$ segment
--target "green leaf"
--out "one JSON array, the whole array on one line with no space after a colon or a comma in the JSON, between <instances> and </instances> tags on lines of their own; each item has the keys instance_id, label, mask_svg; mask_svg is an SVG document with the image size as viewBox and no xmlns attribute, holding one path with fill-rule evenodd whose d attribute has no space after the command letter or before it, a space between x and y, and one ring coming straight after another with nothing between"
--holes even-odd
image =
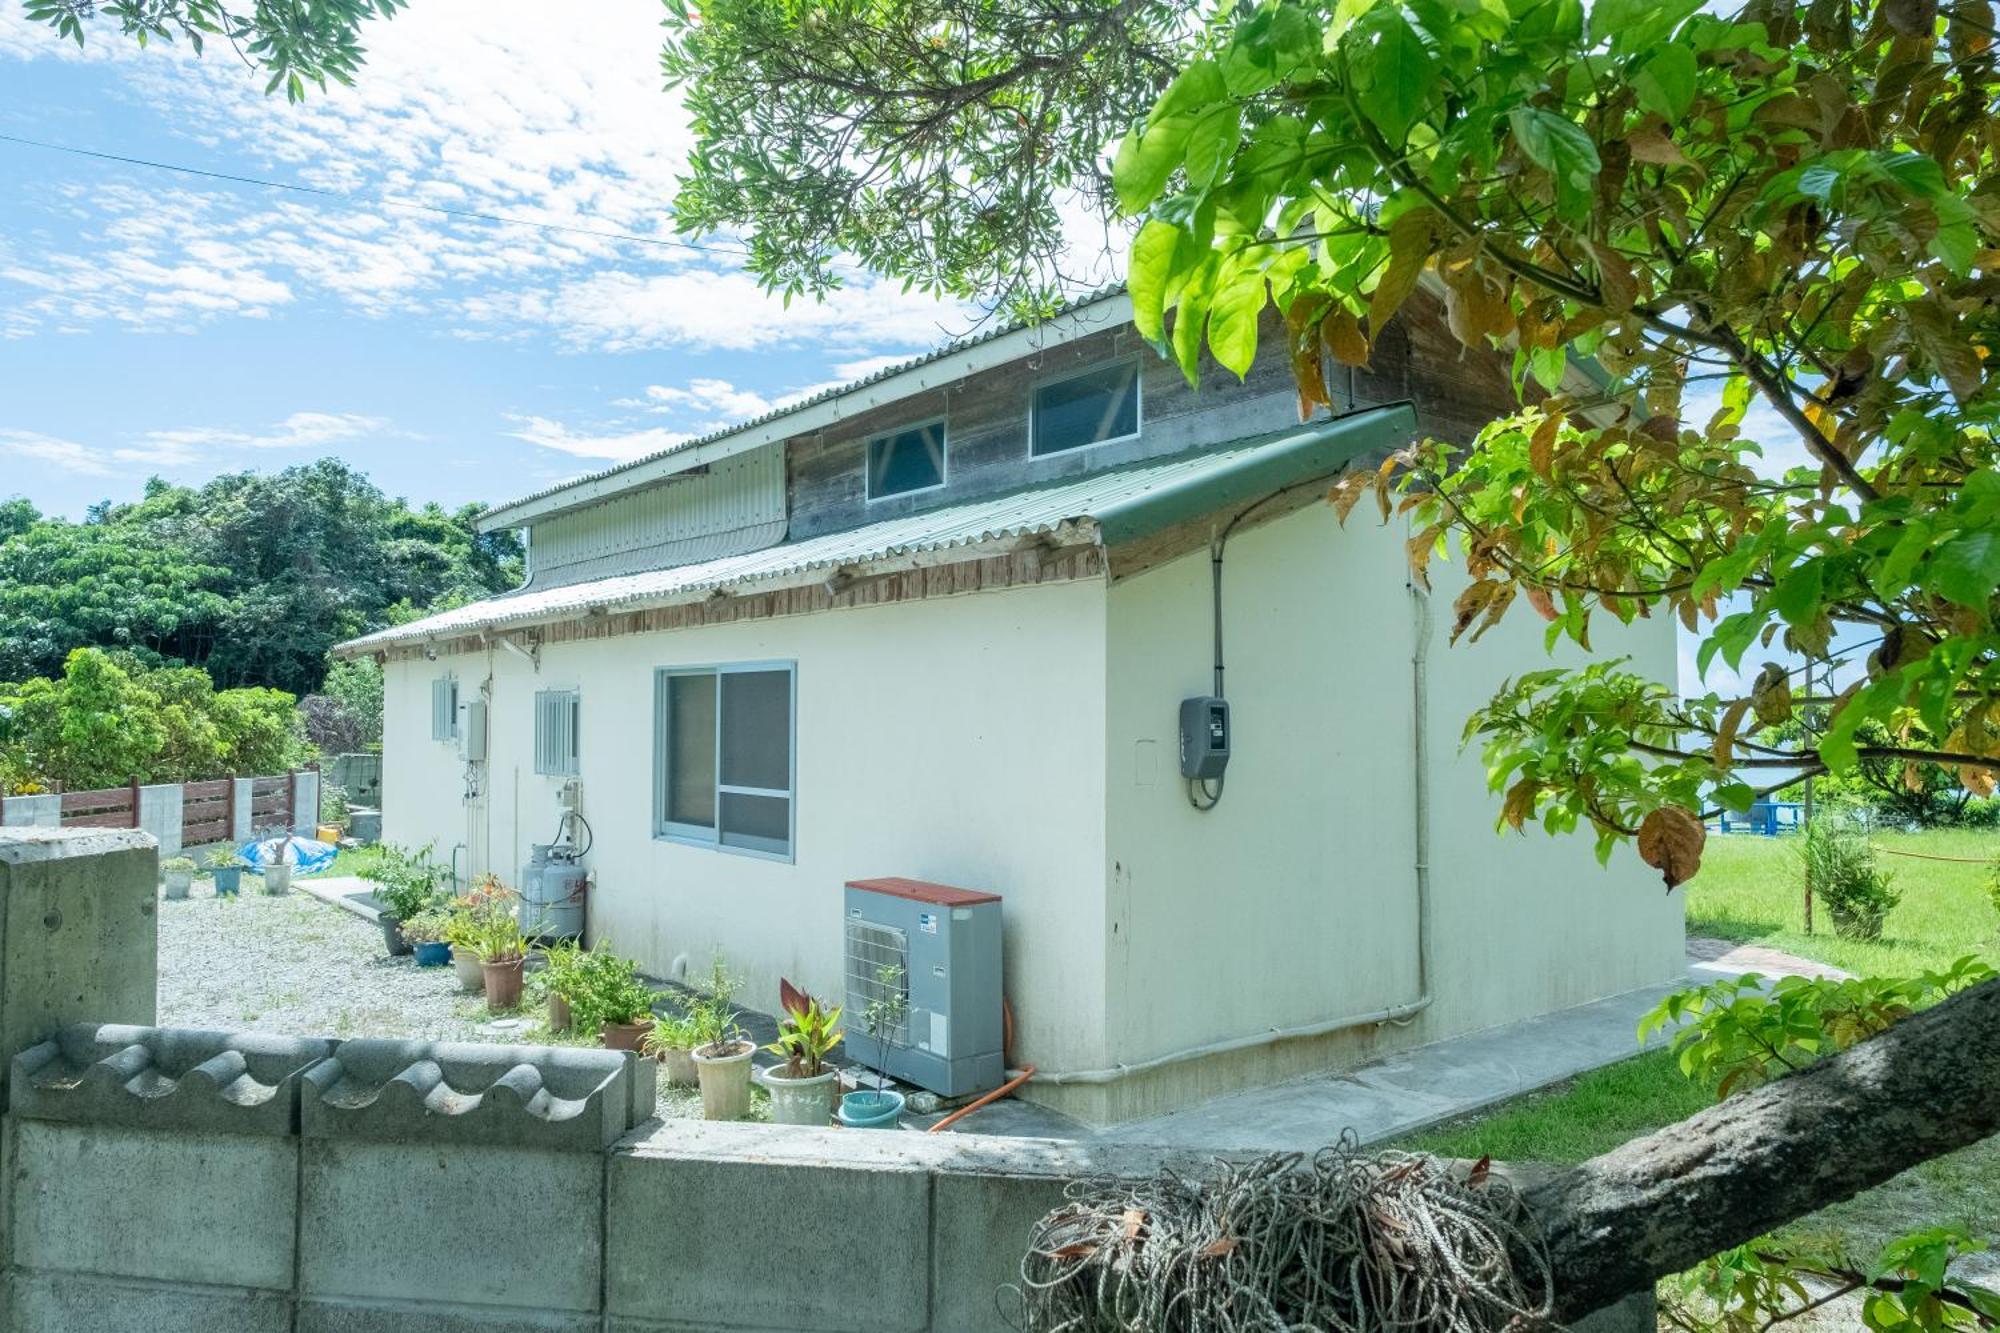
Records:
<instances>
[{"instance_id":1,"label":"green leaf","mask_svg":"<svg viewBox=\"0 0 2000 1333\"><path fill-rule=\"evenodd\" d=\"M1185 158L1185 167L1189 185L1198 190L1205 189L1214 182L1237 148L1241 135L1240 109L1233 103L1224 103L1207 109L1197 117L1188 136Z\"/></svg>"},{"instance_id":2,"label":"green leaf","mask_svg":"<svg viewBox=\"0 0 2000 1333\"><path fill-rule=\"evenodd\" d=\"M1602 166L1596 148L1584 130L1566 118L1535 107L1521 106L1509 113L1515 139L1530 160L1548 171L1567 187L1581 191L1589 190Z\"/></svg>"},{"instance_id":3,"label":"green leaf","mask_svg":"<svg viewBox=\"0 0 2000 1333\"><path fill-rule=\"evenodd\" d=\"M1163 323L1166 291L1173 275L1175 260L1185 233L1178 227L1155 218L1147 222L1134 239L1129 262L1128 282L1132 297L1135 323L1142 337L1157 345L1164 339Z\"/></svg>"},{"instance_id":4,"label":"green leaf","mask_svg":"<svg viewBox=\"0 0 2000 1333\"><path fill-rule=\"evenodd\" d=\"M1787 623L1796 625L1808 622L1816 617L1822 600L1824 581L1824 565L1818 561L1809 561L1798 566L1778 581L1769 598L1769 604Z\"/></svg>"},{"instance_id":5,"label":"green leaf","mask_svg":"<svg viewBox=\"0 0 2000 1333\"><path fill-rule=\"evenodd\" d=\"M1171 174L1183 159L1188 123L1184 117L1162 124L1156 124L1129 133L1121 143L1113 163L1113 185L1121 206L1129 215L1141 213L1158 198Z\"/></svg>"},{"instance_id":6,"label":"green leaf","mask_svg":"<svg viewBox=\"0 0 2000 1333\"><path fill-rule=\"evenodd\" d=\"M1961 533L1937 547L1930 560L1931 585L1938 594L1959 605L1981 611L1989 608L1996 585L2000 585L2000 531L1982 530Z\"/></svg>"},{"instance_id":7,"label":"green leaf","mask_svg":"<svg viewBox=\"0 0 2000 1333\"><path fill-rule=\"evenodd\" d=\"M1640 106L1655 112L1672 124L1687 116L1697 88L1697 64L1693 52L1683 46L1668 45L1663 47L1643 65L1633 79L1633 90Z\"/></svg>"},{"instance_id":8,"label":"green leaf","mask_svg":"<svg viewBox=\"0 0 2000 1333\"><path fill-rule=\"evenodd\" d=\"M1208 332L1209 348L1216 361L1242 378L1247 373L1256 355L1259 318L1267 301L1268 291L1264 271L1253 264L1244 264L1235 268L1219 285L1213 301Z\"/></svg>"},{"instance_id":9,"label":"green leaf","mask_svg":"<svg viewBox=\"0 0 2000 1333\"><path fill-rule=\"evenodd\" d=\"M1436 66L1422 39L1399 11L1382 11L1387 17L1378 24L1374 46L1363 48L1367 53L1359 71L1361 85L1358 98L1361 109L1393 146L1401 144L1432 93L1438 78Z\"/></svg>"}]
</instances>

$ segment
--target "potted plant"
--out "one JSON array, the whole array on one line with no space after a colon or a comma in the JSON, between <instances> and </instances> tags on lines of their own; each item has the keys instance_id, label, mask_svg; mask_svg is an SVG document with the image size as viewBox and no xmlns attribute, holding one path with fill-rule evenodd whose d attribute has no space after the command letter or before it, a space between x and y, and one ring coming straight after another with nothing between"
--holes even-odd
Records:
<instances>
[{"instance_id":1,"label":"potted plant","mask_svg":"<svg viewBox=\"0 0 2000 1333\"><path fill-rule=\"evenodd\" d=\"M889 1042L901 1029L907 1010L903 968L893 964L877 968L875 994L864 1007L863 1020L870 1039L877 1083L874 1089L860 1089L843 1096L838 1113L839 1122L850 1127L897 1129L905 1098L889 1088L886 1067Z\"/></svg>"},{"instance_id":2,"label":"potted plant","mask_svg":"<svg viewBox=\"0 0 2000 1333\"><path fill-rule=\"evenodd\" d=\"M476 944L489 1013L517 1009L521 1003L524 968L528 949L528 939L514 913L509 910L495 910L480 922L476 934Z\"/></svg>"},{"instance_id":3,"label":"potted plant","mask_svg":"<svg viewBox=\"0 0 2000 1333\"><path fill-rule=\"evenodd\" d=\"M161 862L160 866L164 885L164 896L168 899L184 899L188 897L197 864L189 857L177 856Z\"/></svg>"},{"instance_id":4,"label":"potted plant","mask_svg":"<svg viewBox=\"0 0 2000 1333\"><path fill-rule=\"evenodd\" d=\"M217 897L233 897L239 894L244 863L233 849L217 848L208 852L204 859L214 882Z\"/></svg>"},{"instance_id":5,"label":"potted plant","mask_svg":"<svg viewBox=\"0 0 2000 1333\"><path fill-rule=\"evenodd\" d=\"M654 1026L653 1006L658 996L638 978L635 974L600 986L593 992L592 1003L601 1019L601 1043L607 1049L640 1051Z\"/></svg>"},{"instance_id":6,"label":"potted plant","mask_svg":"<svg viewBox=\"0 0 2000 1333\"><path fill-rule=\"evenodd\" d=\"M292 836L288 833L283 833L274 842L267 845L260 866L263 884L263 892L268 895L281 895L289 892L294 867L288 858Z\"/></svg>"},{"instance_id":7,"label":"potted plant","mask_svg":"<svg viewBox=\"0 0 2000 1333\"><path fill-rule=\"evenodd\" d=\"M826 1064L827 1057L840 1040L840 1007L827 1008L811 995L792 996L780 1021L777 1040L764 1049L786 1058L783 1067L762 1071L761 1081L770 1095L771 1118L775 1123L824 1127L833 1119L838 1073Z\"/></svg>"},{"instance_id":8,"label":"potted plant","mask_svg":"<svg viewBox=\"0 0 2000 1333\"><path fill-rule=\"evenodd\" d=\"M570 998L579 983L583 950L574 942L563 941L549 945L544 952L545 965L529 982L544 998L547 1014L546 1023L550 1032L561 1033L571 1030L574 1019Z\"/></svg>"},{"instance_id":9,"label":"potted plant","mask_svg":"<svg viewBox=\"0 0 2000 1333\"><path fill-rule=\"evenodd\" d=\"M451 947L444 937L450 925L450 914L441 907L433 907L414 914L401 922L401 934L412 949L418 967L441 967L449 964Z\"/></svg>"},{"instance_id":10,"label":"potted plant","mask_svg":"<svg viewBox=\"0 0 2000 1333\"><path fill-rule=\"evenodd\" d=\"M373 884L372 895L381 906L377 919L387 951L392 957L408 954L412 947L401 929L401 923L437 905L442 894L442 884L448 870L432 858L429 847L413 852L393 846L385 846L378 857L361 870L360 876Z\"/></svg>"},{"instance_id":11,"label":"potted plant","mask_svg":"<svg viewBox=\"0 0 2000 1333\"><path fill-rule=\"evenodd\" d=\"M454 971L461 990L468 993L476 993L484 989L483 971L479 956L479 938L481 923L494 911L507 911L512 894L494 875L480 876L469 891L450 901L451 924L446 937L451 946Z\"/></svg>"},{"instance_id":12,"label":"potted plant","mask_svg":"<svg viewBox=\"0 0 2000 1333\"><path fill-rule=\"evenodd\" d=\"M721 958L714 959L707 991L688 1004L687 1011L696 1043L692 1052L706 1120L739 1120L748 1113L751 1063L756 1045L741 1035L731 1003L738 981L727 973Z\"/></svg>"},{"instance_id":13,"label":"potted plant","mask_svg":"<svg viewBox=\"0 0 2000 1333\"><path fill-rule=\"evenodd\" d=\"M642 1044L642 1051L658 1060L669 1087L698 1087L698 1074L692 1054L699 1040L693 1020L684 1009L657 1015Z\"/></svg>"}]
</instances>

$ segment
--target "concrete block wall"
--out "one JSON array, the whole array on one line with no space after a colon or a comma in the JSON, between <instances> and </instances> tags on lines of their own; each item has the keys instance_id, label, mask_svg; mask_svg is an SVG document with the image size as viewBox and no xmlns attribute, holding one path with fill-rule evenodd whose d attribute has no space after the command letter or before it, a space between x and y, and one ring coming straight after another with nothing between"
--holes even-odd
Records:
<instances>
[{"instance_id":1,"label":"concrete block wall","mask_svg":"<svg viewBox=\"0 0 2000 1333\"><path fill-rule=\"evenodd\" d=\"M162 859L178 855L182 849L183 788L179 784L143 785L139 789L138 828L154 836Z\"/></svg>"},{"instance_id":2,"label":"concrete block wall","mask_svg":"<svg viewBox=\"0 0 2000 1333\"><path fill-rule=\"evenodd\" d=\"M319 823L321 778L316 770L300 770L292 774L293 792L294 832L303 836L313 836Z\"/></svg>"},{"instance_id":3,"label":"concrete block wall","mask_svg":"<svg viewBox=\"0 0 2000 1333\"><path fill-rule=\"evenodd\" d=\"M332 1040L78 1024L23 1052L12 1062L5 1139L6 1333L69 1333L100 1329L452 1329L597 1327L601 1321L602 1199L608 1149L653 1107L653 1065L621 1052Z\"/></svg>"},{"instance_id":4,"label":"concrete block wall","mask_svg":"<svg viewBox=\"0 0 2000 1333\"><path fill-rule=\"evenodd\" d=\"M0 827L38 827L55 828L60 826L61 796L56 794L41 794L0 797Z\"/></svg>"}]
</instances>

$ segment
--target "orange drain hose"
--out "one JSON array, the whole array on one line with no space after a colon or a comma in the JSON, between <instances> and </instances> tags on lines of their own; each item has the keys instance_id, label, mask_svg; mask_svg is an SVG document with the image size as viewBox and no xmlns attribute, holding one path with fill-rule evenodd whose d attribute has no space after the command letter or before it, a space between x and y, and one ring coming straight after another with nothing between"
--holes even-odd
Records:
<instances>
[{"instance_id":1,"label":"orange drain hose","mask_svg":"<svg viewBox=\"0 0 2000 1333\"><path fill-rule=\"evenodd\" d=\"M1011 1080L952 1113L928 1128L927 1133L938 1133L973 1112L1007 1095L1032 1078L1036 1072L1036 1066L1030 1064Z\"/></svg>"}]
</instances>

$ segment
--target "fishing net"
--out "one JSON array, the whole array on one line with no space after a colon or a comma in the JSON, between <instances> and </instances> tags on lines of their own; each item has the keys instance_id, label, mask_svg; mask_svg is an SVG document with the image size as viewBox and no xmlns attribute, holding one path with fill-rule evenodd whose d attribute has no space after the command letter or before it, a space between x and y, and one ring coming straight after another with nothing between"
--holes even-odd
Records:
<instances>
[{"instance_id":1,"label":"fishing net","mask_svg":"<svg viewBox=\"0 0 2000 1333\"><path fill-rule=\"evenodd\" d=\"M1165 1169L1147 1182L1087 1177L1068 1186L1066 1203L1037 1222L1022 1268L1013 1323L1031 1333L1490 1333L1537 1328L1551 1322L1551 1278L1544 1247L1512 1186L1481 1163L1468 1169L1424 1155L1385 1151L1363 1156L1351 1136L1311 1156L1275 1153L1243 1166L1218 1162L1195 1176ZM1517 1272L1515 1256L1533 1256L1531 1272Z\"/></svg>"}]
</instances>

